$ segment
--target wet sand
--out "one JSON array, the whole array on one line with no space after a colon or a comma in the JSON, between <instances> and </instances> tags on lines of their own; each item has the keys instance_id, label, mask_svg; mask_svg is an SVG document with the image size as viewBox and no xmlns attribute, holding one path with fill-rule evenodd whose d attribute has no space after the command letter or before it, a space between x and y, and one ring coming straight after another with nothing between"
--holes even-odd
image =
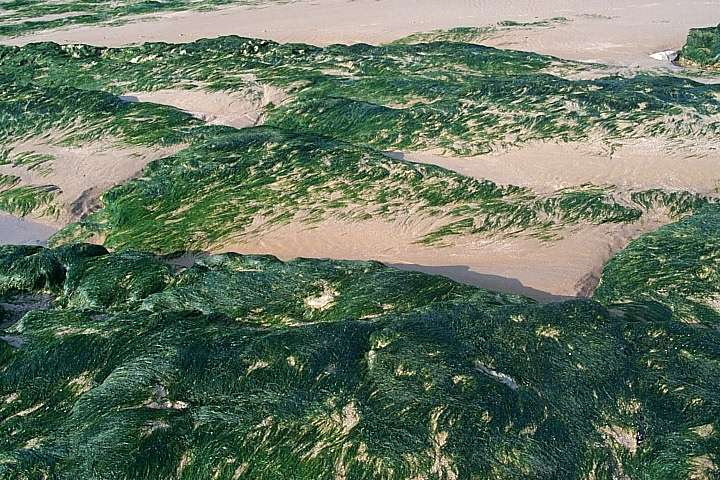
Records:
<instances>
[{"instance_id":1,"label":"wet sand","mask_svg":"<svg viewBox=\"0 0 720 480\"><path fill-rule=\"evenodd\" d=\"M705 194L715 193L720 181L720 142L710 143L698 140L688 145L680 145L660 139L642 139L629 141L616 145L611 149L608 145L581 143L531 143L520 147L476 157L456 157L436 152L387 152L388 156L417 163L434 164L470 177L490 180L501 185L515 185L529 188L538 193L550 193L560 189L590 183L597 185L612 185L621 190L640 190L658 188L670 190L684 190Z\"/></svg>"},{"instance_id":2,"label":"wet sand","mask_svg":"<svg viewBox=\"0 0 720 480\"><path fill-rule=\"evenodd\" d=\"M592 294L604 264L617 252L625 247L630 240L670 222L669 218L659 215L654 217L649 215L635 224L623 225L585 225L563 232L563 239L545 243L525 236L491 239L471 236L452 238L453 245L444 247L419 245L416 240L443 224L443 219L419 221L410 216L392 221L374 220L353 223L330 219L315 225L294 223L262 231L259 235L215 246L214 253L230 251L248 254L273 254L284 260L299 257L359 260L375 260L401 268L443 275L460 282L504 292L522 294L541 301L551 301L569 297L585 297Z\"/></svg>"},{"instance_id":3,"label":"wet sand","mask_svg":"<svg viewBox=\"0 0 720 480\"><path fill-rule=\"evenodd\" d=\"M7 244L15 244L44 245L50 236L58 230L54 227L43 224L30 219L20 218L4 213L0 213L0 245Z\"/></svg>"}]
</instances>

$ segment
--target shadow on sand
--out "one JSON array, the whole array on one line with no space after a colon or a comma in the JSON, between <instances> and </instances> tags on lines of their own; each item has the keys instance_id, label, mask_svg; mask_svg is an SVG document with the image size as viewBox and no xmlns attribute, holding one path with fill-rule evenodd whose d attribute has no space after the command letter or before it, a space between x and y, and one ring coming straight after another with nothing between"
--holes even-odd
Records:
<instances>
[{"instance_id":1,"label":"shadow on sand","mask_svg":"<svg viewBox=\"0 0 720 480\"><path fill-rule=\"evenodd\" d=\"M440 275L449 278L458 282L504 293L517 294L526 296L536 300L542 303L549 303L562 301L577 298L577 297L557 295L551 293L525 286L517 279L488 274L484 274L472 271L468 266L431 266L412 264L387 264L390 266L403 270L416 271L434 275Z\"/></svg>"}]
</instances>

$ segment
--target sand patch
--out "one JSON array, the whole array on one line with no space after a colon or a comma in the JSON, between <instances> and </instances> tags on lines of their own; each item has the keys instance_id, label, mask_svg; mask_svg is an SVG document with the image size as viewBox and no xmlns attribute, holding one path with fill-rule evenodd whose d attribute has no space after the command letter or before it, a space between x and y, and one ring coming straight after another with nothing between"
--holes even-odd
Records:
<instances>
[{"instance_id":1,"label":"sand patch","mask_svg":"<svg viewBox=\"0 0 720 480\"><path fill-rule=\"evenodd\" d=\"M232 92L213 92L197 89L191 90L171 89L159 90L151 92L129 92L119 97L127 101L137 101L154 103L176 107L210 124L231 126L237 128L242 128L260 125L264 122L264 111L269 104L278 105L286 101L288 97L283 90L269 85L257 85L251 90L243 94Z\"/></svg>"},{"instance_id":2,"label":"sand patch","mask_svg":"<svg viewBox=\"0 0 720 480\"><path fill-rule=\"evenodd\" d=\"M694 433L702 438L707 438L711 436L715 433L715 429L713 423L708 423L710 424L706 424L691 428L689 429Z\"/></svg>"},{"instance_id":3,"label":"sand patch","mask_svg":"<svg viewBox=\"0 0 720 480\"><path fill-rule=\"evenodd\" d=\"M604 264L631 240L672 221L665 216L646 214L641 221L630 225L609 224L596 226L585 225L566 230L562 239L548 243L524 236L496 239L471 236L453 238L453 246L428 246L416 243L417 239L438 228L446 218L420 220L411 215L391 221L376 219L365 221L347 221L328 219L314 225L297 222L266 229L259 228L257 235L213 247L214 252L235 252L249 254L273 254L282 259L301 257L360 260L377 260L399 268L446 276L457 281L494 290L525 295L544 301L558 300L566 297L589 296L595 288Z\"/></svg>"},{"instance_id":4,"label":"sand patch","mask_svg":"<svg viewBox=\"0 0 720 480\"><path fill-rule=\"evenodd\" d=\"M96 206L96 198L110 188L136 176L150 161L171 155L181 149L180 145L163 148L139 147L124 147L110 140L70 146L59 144L60 140L49 136L33 138L10 146L11 157L26 153L46 155L52 158L44 164L42 169L29 167L25 165L0 165L0 174L19 176L22 185L55 185L61 190L57 200L63 205L64 213L51 223L59 226L81 217Z\"/></svg>"},{"instance_id":5,"label":"sand patch","mask_svg":"<svg viewBox=\"0 0 720 480\"><path fill-rule=\"evenodd\" d=\"M690 474L688 478L692 480L711 480L717 478L718 468L714 460L714 456L708 454L697 456L690 459Z\"/></svg>"},{"instance_id":6,"label":"sand patch","mask_svg":"<svg viewBox=\"0 0 720 480\"><path fill-rule=\"evenodd\" d=\"M589 183L597 185L614 185L620 189L641 190L656 188L671 190L684 190L700 193L712 193L720 183L720 145L678 146L659 139L642 139L622 143L612 147L588 143L554 143L536 142L519 148L473 157L459 157L447 156L437 152L388 152L389 156L419 163L434 164L470 177L490 180L499 184L527 187L538 193L551 193L560 189Z\"/></svg>"}]
</instances>

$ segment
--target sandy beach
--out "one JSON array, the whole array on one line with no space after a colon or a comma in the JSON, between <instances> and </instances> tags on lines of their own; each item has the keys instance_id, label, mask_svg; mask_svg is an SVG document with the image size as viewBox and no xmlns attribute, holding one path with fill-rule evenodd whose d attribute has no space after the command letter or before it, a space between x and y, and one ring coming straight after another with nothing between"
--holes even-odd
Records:
<instances>
[{"instance_id":1,"label":"sandy beach","mask_svg":"<svg viewBox=\"0 0 720 480\"><path fill-rule=\"evenodd\" d=\"M544 242L523 236L512 238L454 238L451 247L435 247L418 244L417 239L439 226L431 220L417 221L409 217L397 219L393 222L378 220L359 222L348 222L329 220L313 225L294 223L270 229L260 235L218 246L212 251L221 252L230 251L249 254L271 253L284 260L299 257L362 260L376 260L401 268L446 276L455 280L485 288L526 295L541 301L553 301L569 297L589 296L594 289L603 266L612 255L626 246L630 240L670 222L669 218L659 215L650 217L631 225L587 225L563 232L563 238L552 242Z\"/></svg>"}]
</instances>

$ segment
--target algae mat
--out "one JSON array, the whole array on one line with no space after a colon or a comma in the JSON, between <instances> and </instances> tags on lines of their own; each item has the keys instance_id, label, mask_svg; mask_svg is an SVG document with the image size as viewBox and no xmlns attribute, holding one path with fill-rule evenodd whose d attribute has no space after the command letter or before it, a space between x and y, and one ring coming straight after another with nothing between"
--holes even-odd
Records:
<instances>
[{"instance_id":1,"label":"algae mat","mask_svg":"<svg viewBox=\"0 0 720 480\"><path fill-rule=\"evenodd\" d=\"M179 254L162 257L139 252L109 253L100 246L77 244L51 249L39 247L0 247L0 291L6 316L33 302L28 312L2 333L0 364L0 478L289 478L618 478L710 478L717 473L720 344L717 279L720 250L720 212L714 207L637 240L608 265L596 298L541 306L530 300L460 285L439 277L395 270L377 263L305 260L283 263L270 256Z\"/></svg>"}]
</instances>

